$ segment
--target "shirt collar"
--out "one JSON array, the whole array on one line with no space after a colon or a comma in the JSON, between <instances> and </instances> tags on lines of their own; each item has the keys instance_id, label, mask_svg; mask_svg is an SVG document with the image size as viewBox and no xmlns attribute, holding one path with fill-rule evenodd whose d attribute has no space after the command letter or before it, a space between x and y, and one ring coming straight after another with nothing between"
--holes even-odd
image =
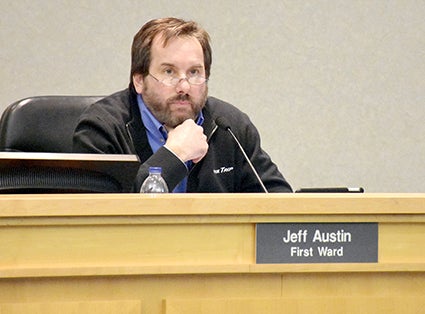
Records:
<instances>
[{"instance_id":1,"label":"shirt collar","mask_svg":"<svg viewBox=\"0 0 425 314\"><path fill-rule=\"evenodd\" d=\"M137 98L139 109L141 113L141 115L142 121L145 127L147 132L148 138L155 137L158 141L161 137L164 141L167 137L167 133L165 129L161 123L157 120L146 106L140 94L138 94Z\"/></svg>"}]
</instances>

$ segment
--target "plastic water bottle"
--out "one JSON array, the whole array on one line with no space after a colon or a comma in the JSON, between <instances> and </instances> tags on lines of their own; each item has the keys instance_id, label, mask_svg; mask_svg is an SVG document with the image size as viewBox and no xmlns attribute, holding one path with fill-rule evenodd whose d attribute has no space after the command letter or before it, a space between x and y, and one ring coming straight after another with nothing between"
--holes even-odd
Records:
<instances>
[{"instance_id":1,"label":"plastic water bottle","mask_svg":"<svg viewBox=\"0 0 425 314\"><path fill-rule=\"evenodd\" d=\"M142 185L140 191L140 193L168 193L168 187L166 183L161 174L162 172L162 168L160 167L150 167L149 170L149 175L145 180Z\"/></svg>"}]
</instances>

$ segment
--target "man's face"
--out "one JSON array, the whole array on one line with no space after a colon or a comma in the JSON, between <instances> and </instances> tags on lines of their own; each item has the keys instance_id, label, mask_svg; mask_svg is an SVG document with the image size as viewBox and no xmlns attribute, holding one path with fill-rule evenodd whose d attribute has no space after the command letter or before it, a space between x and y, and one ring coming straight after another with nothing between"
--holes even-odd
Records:
<instances>
[{"instance_id":1,"label":"man's face","mask_svg":"<svg viewBox=\"0 0 425 314\"><path fill-rule=\"evenodd\" d=\"M187 119L195 119L205 104L208 90L206 82L200 85L192 85L185 79L196 75L205 77L204 59L201 45L197 39L190 37L181 37L170 40L164 48L162 38L157 36L153 42L151 52L151 62L149 70L150 75L143 77L139 74L133 75L133 82L137 92L142 95L144 101L147 107L156 118L169 129L172 129ZM162 79L173 77L180 79L176 86L167 86L160 82Z\"/></svg>"}]
</instances>

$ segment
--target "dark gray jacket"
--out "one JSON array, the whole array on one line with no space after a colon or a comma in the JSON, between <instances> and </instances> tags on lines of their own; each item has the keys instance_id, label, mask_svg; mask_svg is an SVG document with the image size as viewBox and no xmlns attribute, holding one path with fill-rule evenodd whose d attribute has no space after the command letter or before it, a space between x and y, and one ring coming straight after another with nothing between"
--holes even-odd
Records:
<instances>
[{"instance_id":1,"label":"dark gray jacket","mask_svg":"<svg viewBox=\"0 0 425 314\"><path fill-rule=\"evenodd\" d=\"M292 192L291 188L270 158L260 147L260 138L257 130L246 114L235 107L213 97L209 97L203 109L204 121L203 127L205 134L208 138L209 149L205 157L188 172L186 166L172 153L162 146L154 155L149 144L138 106L137 101L137 95L132 89L126 89L105 98L90 106L82 115L74 134L73 149L76 153L135 154L139 157L141 164L133 188L135 192L139 191L141 185L148 174L148 167L153 166L162 167L164 178L168 185L170 191L188 174L187 192L262 192L261 187L234 140L228 132L217 127L215 122L216 118L221 116L226 117L234 133L241 143L269 192Z\"/></svg>"}]
</instances>

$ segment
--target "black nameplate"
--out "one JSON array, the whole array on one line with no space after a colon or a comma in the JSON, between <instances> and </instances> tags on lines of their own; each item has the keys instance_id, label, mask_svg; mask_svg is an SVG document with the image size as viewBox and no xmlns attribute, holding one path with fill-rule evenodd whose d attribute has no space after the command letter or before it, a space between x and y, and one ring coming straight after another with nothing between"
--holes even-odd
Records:
<instances>
[{"instance_id":1,"label":"black nameplate","mask_svg":"<svg viewBox=\"0 0 425 314\"><path fill-rule=\"evenodd\" d=\"M259 264L278 263L374 263L378 262L378 223L259 223L256 227L256 261Z\"/></svg>"}]
</instances>

